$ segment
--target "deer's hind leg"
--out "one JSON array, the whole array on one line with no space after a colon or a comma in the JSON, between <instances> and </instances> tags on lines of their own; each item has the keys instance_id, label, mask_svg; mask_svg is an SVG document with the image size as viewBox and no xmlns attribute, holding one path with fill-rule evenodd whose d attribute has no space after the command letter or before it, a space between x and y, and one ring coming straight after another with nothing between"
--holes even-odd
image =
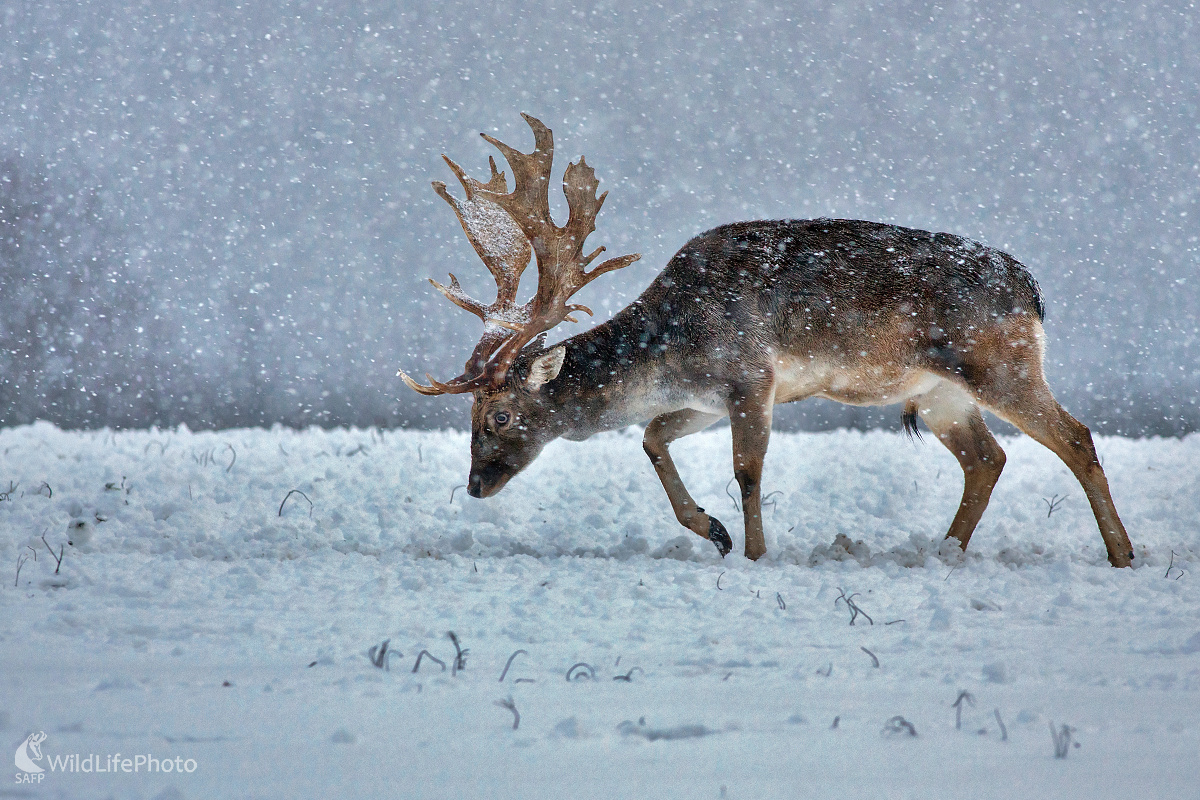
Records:
<instances>
[{"instance_id":1,"label":"deer's hind leg","mask_svg":"<svg viewBox=\"0 0 1200 800\"><path fill-rule=\"evenodd\" d=\"M1089 429L1063 409L1054 398L1039 369L1028 381L1022 381L1017 391L1008 392L996 397L984 397L988 408L1055 453L1068 467L1080 483L1090 504L1106 548L1109 562L1114 567L1132 566L1134 555L1132 545L1114 505L1105 473L1100 463Z\"/></svg>"},{"instance_id":2,"label":"deer's hind leg","mask_svg":"<svg viewBox=\"0 0 1200 800\"><path fill-rule=\"evenodd\" d=\"M732 548L732 540L720 521L706 513L704 509L698 506L684 485L669 453L669 444L676 439L704 429L718 420L720 416L689 409L685 409L658 416L648 424L643 439L643 447L650 459L668 496L677 519L682 525L698 535L713 542L722 556L728 555Z\"/></svg>"},{"instance_id":3,"label":"deer's hind leg","mask_svg":"<svg viewBox=\"0 0 1200 800\"><path fill-rule=\"evenodd\" d=\"M1115 508L1105 473L1099 461L1089 429L1069 414L1058 404L1044 378L1042 363L1043 334L1040 323L1026 316L1010 318L992 350L1007 350L1008 358L968 370L970 386L984 406L1054 452L1068 467L1080 483L1088 499L1106 547L1109 563L1116 567L1132 566L1134 556L1131 542Z\"/></svg>"},{"instance_id":4,"label":"deer's hind leg","mask_svg":"<svg viewBox=\"0 0 1200 800\"><path fill-rule=\"evenodd\" d=\"M986 425L978 407L964 390L948 382L944 382L924 395L909 401L905 409L906 414L917 413L942 444L955 456L964 472L964 490L960 505L946 535L947 539L954 538L965 551L972 534L989 502L992 491L1004 467L1006 456Z\"/></svg>"}]
</instances>

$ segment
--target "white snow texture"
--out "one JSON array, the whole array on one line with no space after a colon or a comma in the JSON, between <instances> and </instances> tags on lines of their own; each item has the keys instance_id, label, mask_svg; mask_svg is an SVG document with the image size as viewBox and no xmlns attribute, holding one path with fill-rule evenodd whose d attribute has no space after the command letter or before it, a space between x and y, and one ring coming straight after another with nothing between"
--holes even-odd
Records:
<instances>
[{"instance_id":1,"label":"white snow texture","mask_svg":"<svg viewBox=\"0 0 1200 800\"><path fill-rule=\"evenodd\" d=\"M740 557L741 521L725 488L732 474L728 428L676 442L673 452L697 500L726 523L735 541L729 558L677 525L633 429L574 444L557 442L495 499L467 497L468 438L464 433L289 430L67 432L43 423L0 432L0 718L1 738L16 751L31 733L46 732L40 783L11 768L4 796L59 798L376 797L568 798L1197 797L1200 790L1200 494L1200 436L1166 440L1097 439L1116 501L1136 548L1136 569L1111 569L1081 489L1060 462L1030 439L1003 439L1009 463L964 559L940 547L961 492L961 471L943 447L886 433L777 434L764 472L768 558L754 564ZM193 772L61 772L50 761L71 754L193 760ZM469 653L457 664L450 630Z\"/></svg>"}]
</instances>

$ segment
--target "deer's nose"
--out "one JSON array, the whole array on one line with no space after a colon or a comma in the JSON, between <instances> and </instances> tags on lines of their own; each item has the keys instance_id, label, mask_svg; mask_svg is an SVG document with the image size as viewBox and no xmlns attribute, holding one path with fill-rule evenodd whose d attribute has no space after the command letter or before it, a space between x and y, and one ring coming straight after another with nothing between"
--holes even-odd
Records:
<instances>
[{"instance_id":1,"label":"deer's nose","mask_svg":"<svg viewBox=\"0 0 1200 800\"><path fill-rule=\"evenodd\" d=\"M472 468L468 481L468 493L472 496L478 498L488 497L496 493L507 481L510 474L504 465L492 463Z\"/></svg>"}]
</instances>

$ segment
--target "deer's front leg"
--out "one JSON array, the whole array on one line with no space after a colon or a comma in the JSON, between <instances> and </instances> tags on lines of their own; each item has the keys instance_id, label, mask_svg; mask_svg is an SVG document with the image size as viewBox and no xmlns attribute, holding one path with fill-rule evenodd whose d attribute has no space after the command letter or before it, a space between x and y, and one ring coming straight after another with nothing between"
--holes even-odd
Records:
<instances>
[{"instance_id":1,"label":"deer's front leg","mask_svg":"<svg viewBox=\"0 0 1200 800\"><path fill-rule=\"evenodd\" d=\"M745 527L745 557L755 561L766 553L761 512L761 474L769 440L773 409L773 390L768 387L755 387L735 394L730 405L730 416L732 435L734 474L740 486Z\"/></svg>"},{"instance_id":2,"label":"deer's front leg","mask_svg":"<svg viewBox=\"0 0 1200 800\"><path fill-rule=\"evenodd\" d=\"M723 557L732 549L732 542L725 528L717 519L706 514L703 508L698 506L685 487L670 456L668 446L674 440L706 428L721 417L715 415L687 409L658 416L648 424L644 435L643 446L653 465L668 496L678 521L687 528L702 537L711 540Z\"/></svg>"}]
</instances>

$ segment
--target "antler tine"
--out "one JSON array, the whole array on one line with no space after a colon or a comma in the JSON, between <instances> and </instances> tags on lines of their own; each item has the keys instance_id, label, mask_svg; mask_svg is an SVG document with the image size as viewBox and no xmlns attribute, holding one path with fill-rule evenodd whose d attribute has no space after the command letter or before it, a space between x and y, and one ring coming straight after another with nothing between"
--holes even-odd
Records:
<instances>
[{"instance_id":1,"label":"antler tine","mask_svg":"<svg viewBox=\"0 0 1200 800\"><path fill-rule=\"evenodd\" d=\"M508 190L504 173L497 171L494 159L490 159L491 177L486 184L469 177L462 168L446 156L442 157L458 178L467 196L465 201L460 202L448 192L444 183L437 181L432 183L435 192L453 208L468 239L497 282L497 300L489 306L470 298L461 291L453 277L450 291L435 281L431 281L448 299L483 319L501 319L515 325L528 314L515 304L520 278L530 261L531 247L527 238L508 213L491 198Z\"/></svg>"},{"instance_id":2,"label":"antler tine","mask_svg":"<svg viewBox=\"0 0 1200 800\"><path fill-rule=\"evenodd\" d=\"M584 240L595 231L595 221L608 193L597 195L598 181L584 158L566 168L562 182L569 209L568 221L561 227L555 224L549 212L548 186L553 164L553 132L538 119L522 113L534 136L534 152L524 153L487 134L480 135L502 153L513 171L513 189L509 193L504 173L497 170L494 158L489 157L490 177L487 183L477 182L448 157L443 157L464 188L466 201L457 201L440 181L432 183L436 192L453 207L469 240L497 282L497 301L487 306L465 295L453 274L450 287L431 281L445 297L485 321L485 332L468 361L464 374L446 384L432 380L426 388L402 374L406 384L421 393L461 393L501 383L523 347L564 320L576 321L571 312L591 310L566 301L599 275L627 266L640 258L640 253L609 259L590 271L584 271L605 248L583 255ZM538 269L538 287L531 302L518 307L515 300L521 274L535 255Z\"/></svg>"},{"instance_id":3,"label":"antler tine","mask_svg":"<svg viewBox=\"0 0 1200 800\"><path fill-rule=\"evenodd\" d=\"M486 322L486 309L483 304L471 298L463 292L455 275L450 273L451 282L449 287L442 284L431 278L428 281L453 303L475 315Z\"/></svg>"},{"instance_id":4,"label":"antler tine","mask_svg":"<svg viewBox=\"0 0 1200 800\"><path fill-rule=\"evenodd\" d=\"M401 369L397 373L408 387L421 394L428 396L469 393L488 385L493 378L488 361L506 339L512 338L512 332L504 327L494 325L489 322L485 327L484 335L476 346L467 362L464 373L445 383L438 381L425 373L430 386L424 386L416 382Z\"/></svg>"},{"instance_id":5,"label":"antler tine","mask_svg":"<svg viewBox=\"0 0 1200 800\"><path fill-rule=\"evenodd\" d=\"M604 248L583 256L584 240L595 230L595 220L608 193L597 196L598 181L584 157L566 168L563 178L563 190L568 202L569 216L566 225L558 227L549 214L548 188L553 156L553 137L551 131L535 117L522 114L535 136L534 153L525 154L488 135L482 135L505 156L513 170L514 188L510 194L487 193L508 212L531 241L538 265L538 288L531 305L531 320L526 329L505 343L491 364L497 376L501 378L521 348L535 336L566 320L573 309L567 305L566 300L599 275L628 265L641 256L635 255L611 259L590 272L583 271Z\"/></svg>"},{"instance_id":6,"label":"antler tine","mask_svg":"<svg viewBox=\"0 0 1200 800\"><path fill-rule=\"evenodd\" d=\"M544 235L548 226L553 227L549 212L548 187L552 169L554 146L552 132L539 120L527 114L521 114L534 134L535 147L533 152L526 154L485 133L480 136L498 149L508 162L513 171L514 188L511 194L496 194L493 199L511 215L537 249L538 239Z\"/></svg>"},{"instance_id":7,"label":"antler tine","mask_svg":"<svg viewBox=\"0 0 1200 800\"><path fill-rule=\"evenodd\" d=\"M418 383L401 369L397 371L397 376L411 389L423 395L430 396L435 396L447 393L433 385L437 383L433 378L426 373L427 378L431 384L430 386L424 386Z\"/></svg>"},{"instance_id":8,"label":"antler tine","mask_svg":"<svg viewBox=\"0 0 1200 800\"><path fill-rule=\"evenodd\" d=\"M460 166L443 153L442 158L454 173L463 187L469 201L474 199L474 189L481 188L493 193L507 193L507 186L505 174L497 170L494 158L489 156L489 162L491 174L487 183L482 183L468 176ZM445 184L438 180L431 183L437 192L444 197ZM441 191L437 188L441 186Z\"/></svg>"}]
</instances>

